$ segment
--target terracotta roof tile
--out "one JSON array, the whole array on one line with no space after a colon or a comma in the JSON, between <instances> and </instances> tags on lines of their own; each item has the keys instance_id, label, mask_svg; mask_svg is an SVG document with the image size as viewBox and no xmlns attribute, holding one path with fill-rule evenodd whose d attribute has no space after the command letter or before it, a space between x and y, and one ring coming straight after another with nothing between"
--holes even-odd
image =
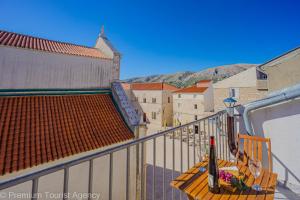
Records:
<instances>
[{"instance_id":1,"label":"terracotta roof tile","mask_svg":"<svg viewBox=\"0 0 300 200\"><path fill-rule=\"evenodd\" d=\"M98 49L84 46L72 44L56 41L49 40L21 34L11 32L3 31L0 30L0 45L14 47L43 51L63 54L67 54L71 55L88 57L99 58L110 59L106 56Z\"/></svg>"},{"instance_id":2,"label":"terracotta roof tile","mask_svg":"<svg viewBox=\"0 0 300 200\"><path fill-rule=\"evenodd\" d=\"M53 96L30 96L8 97L0 97L0 175L24 169L65 157L123 141L133 138L133 134L128 128L112 102L110 95L106 94L95 94L91 95L75 95Z\"/></svg>"},{"instance_id":3,"label":"terracotta roof tile","mask_svg":"<svg viewBox=\"0 0 300 200\"><path fill-rule=\"evenodd\" d=\"M181 89L180 89L174 92L175 93L202 93L206 91L207 87L197 87L196 85L194 86L189 87Z\"/></svg>"},{"instance_id":4,"label":"terracotta roof tile","mask_svg":"<svg viewBox=\"0 0 300 200\"><path fill-rule=\"evenodd\" d=\"M131 85L131 89L134 90L167 90L174 91L178 89L177 87L171 85L166 83L159 82L157 83L132 83Z\"/></svg>"},{"instance_id":5,"label":"terracotta roof tile","mask_svg":"<svg viewBox=\"0 0 300 200\"><path fill-rule=\"evenodd\" d=\"M209 79L205 80L201 80L197 82L199 83L202 83L211 82L211 80L207 80Z\"/></svg>"}]
</instances>

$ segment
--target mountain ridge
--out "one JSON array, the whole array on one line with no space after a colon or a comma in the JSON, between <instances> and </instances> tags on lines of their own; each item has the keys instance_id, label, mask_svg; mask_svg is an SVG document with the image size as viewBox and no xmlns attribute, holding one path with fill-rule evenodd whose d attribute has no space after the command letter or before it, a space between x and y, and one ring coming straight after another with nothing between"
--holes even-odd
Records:
<instances>
[{"instance_id":1,"label":"mountain ridge","mask_svg":"<svg viewBox=\"0 0 300 200\"><path fill-rule=\"evenodd\" d=\"M187 71L179 72L168 74L161 74L146 76L139 77L135 77L124 80L124 81L129 83L140 82L165 82L180 88L187 87L192 85L201 80L209 79L213 80L214 83L239 73L248 69L252 67L255 67L259 65L257 64L239 63L236 64L224 65L208 68L197 72Z\"/></svg>"}]
</instances>

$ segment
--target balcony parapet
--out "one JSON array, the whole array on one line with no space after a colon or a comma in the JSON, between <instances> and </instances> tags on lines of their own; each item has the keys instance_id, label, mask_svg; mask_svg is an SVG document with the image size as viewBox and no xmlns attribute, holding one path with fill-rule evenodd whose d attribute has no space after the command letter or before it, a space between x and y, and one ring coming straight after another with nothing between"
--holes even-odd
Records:
<instances>
[{"instance_id":1,"label":"balcony parapet","mask_svg":"<svg viewBox=\"0 0 300 200\"><path fill-rule=\"evenodd\" d=\"M267 79L257 79L256 83L257 82L256 86L257 84L257 90L268 90L268 83Z\"/></svg>"}]
</instances>

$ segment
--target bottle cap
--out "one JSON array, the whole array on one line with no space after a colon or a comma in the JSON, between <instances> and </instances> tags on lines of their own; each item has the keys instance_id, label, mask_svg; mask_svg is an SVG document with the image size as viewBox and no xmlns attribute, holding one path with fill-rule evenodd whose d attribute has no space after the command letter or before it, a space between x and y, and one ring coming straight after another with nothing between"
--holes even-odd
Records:
<instances>
[{"instance_id":1,"label":"bottle cap","mask_svg":"<svg viewBox=\"0 0 300 200\"><path fill-rule=\"evenodd\" d=\"M210 145L214 145L215 144L214 140L214 136L210 136Z\"/></svg>"}]
</instances>

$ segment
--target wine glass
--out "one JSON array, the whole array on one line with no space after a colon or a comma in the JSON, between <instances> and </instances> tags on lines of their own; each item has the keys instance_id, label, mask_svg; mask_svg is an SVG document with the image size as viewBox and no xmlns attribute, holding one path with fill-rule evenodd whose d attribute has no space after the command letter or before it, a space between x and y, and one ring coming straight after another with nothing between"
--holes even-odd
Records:
<instances>
[{"instance_id":1,"label":"wine glass","mask_svg":"<svg viewBox=\"0 0 300 200\"><path fill-rule=\"evenodd\" d=\"M208 159L208 153L206 147L203 153L202 149L200 144L199 146L199 150L197 151L198 157L200 162ZM206 167L199 167L199 171L201 172L205 172L207 170ZM200 152L201 150L201 154Z\"/></svg>"},{"instance_id":2,"label":"wine glass","mask_svg":"<svg viewBox=\"0 0 300 200\"><path fill-rule=\"evenodd\" d=\"M249 159L249 169L251 173L254 177L255 178L254 183L256 179L260 176L262 168L262 164L261 161L260 161L256 159ZM262 189L260 185L258 184L253 184L252 187L253 190L257 191L261 191Z\"/></svg>"}]
</instances>

